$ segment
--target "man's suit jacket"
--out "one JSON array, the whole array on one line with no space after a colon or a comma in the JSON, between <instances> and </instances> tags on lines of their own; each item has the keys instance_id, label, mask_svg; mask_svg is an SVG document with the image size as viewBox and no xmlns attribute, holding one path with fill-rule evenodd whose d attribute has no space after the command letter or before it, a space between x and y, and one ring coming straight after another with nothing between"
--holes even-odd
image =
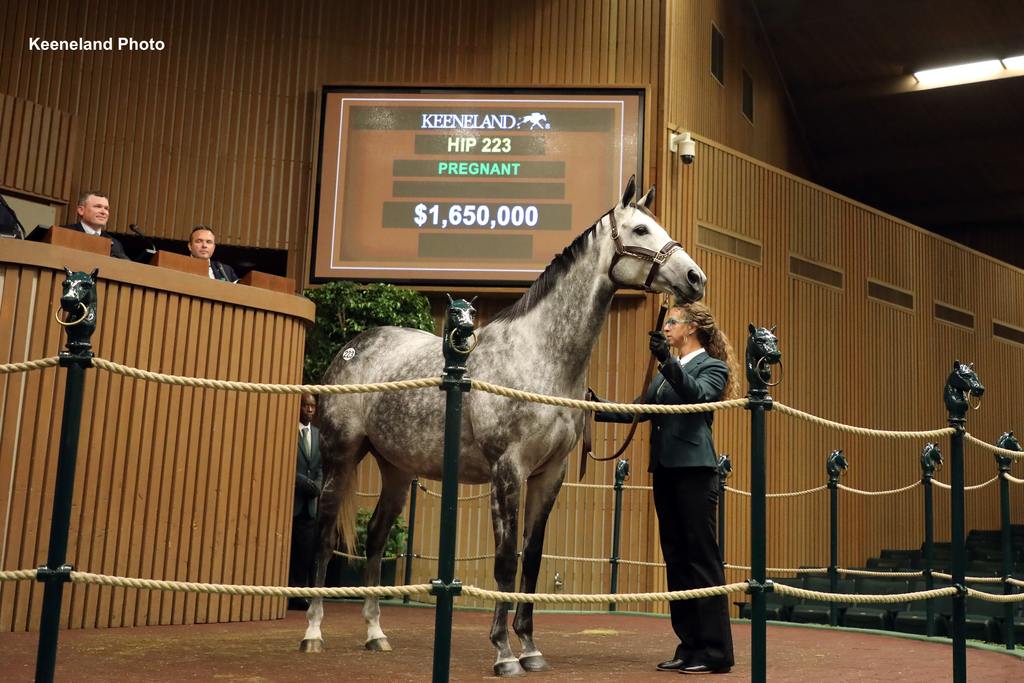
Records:
<instances>
[{"instance_id":1,"label":"man's suit jacket","mask_svg":"<svg viewBox=\"0 0 1024 683\"><path fill-rule=\"evenodd\" d=\"M310 447L308 451L299 432L298 438L296 480L296 491L293 508L293 517L300 515L304 509L310 517L316 517L319 497L315 496L308 496L303 494L303 489L300 485L301 478L305 478L315 483L318 489L322 490L323 478L322 464L319 443L319 430L314 426L310 425Z\"/></svg>"},{"instance_id":2,"label":"man's suit jacket","mask_svg":"<svg viewBox=\"0 0 1024 683\"><path fill-rule=\"evenodd\" d=\"M641 415L640 421L650 420L652 424L649 472L664 468L699 467L717 467L717 457L711 433L714 413L702 413ZM728 379L728 366L704 352L691 359L684 368L675 359L665 363L644 394L644 403L671 405L713 402L721 399ZM617 422L631 422L632 415L599 412L595 414L596 421Z\"/></svg>"},{"instance_id":3,"label":"man's suit jacket","mask_svg":"<svg viewBox=\"0 0 1024 683\"><path fill-rule=\"evenodd\" d=\"M211 259L210 264L215 279L234 283L238 281L238 278L236 273L231 266Z\"/></svg>"},{"instance_id":4,"label":"man's suit jacket","mask_svg":"<svg viewBox=\"0 0 1024 683\"><path fill-rule=\"evenodd\" d=\"M111 241L111 256L122 259L129 259L120 241L105 231L102 231L100 236ZM63 225L61 227L79 231L80 232L86 232L80 221L79 223Z\"/></svg>"}]
</instances>

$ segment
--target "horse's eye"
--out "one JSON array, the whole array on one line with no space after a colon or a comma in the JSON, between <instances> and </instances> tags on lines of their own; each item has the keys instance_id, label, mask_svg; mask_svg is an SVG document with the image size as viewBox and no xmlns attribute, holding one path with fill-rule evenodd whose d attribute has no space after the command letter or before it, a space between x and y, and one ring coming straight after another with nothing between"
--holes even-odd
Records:
<instances>
[{"instance_id":1,"label":"horse's eye","mask_svg":"<svg viewBox=\"0 0 1024 683\"><path fill-rule=\"evenodd\" d=\"M649 234L649 231L646 225L639 225L633 229L633 234L640 236Z\"/></svg>"}]
</instances>

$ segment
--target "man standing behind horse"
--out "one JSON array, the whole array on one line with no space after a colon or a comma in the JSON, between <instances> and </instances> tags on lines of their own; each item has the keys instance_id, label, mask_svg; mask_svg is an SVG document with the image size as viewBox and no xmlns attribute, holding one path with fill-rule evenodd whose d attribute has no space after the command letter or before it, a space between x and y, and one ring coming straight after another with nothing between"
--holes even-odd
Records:
<instances>
[{"instance_id":1,"label":"man standing behind horse","mask_svg":"<svg viewBox=\"0 0 1024 683\"><path fill-rule=\"evenodd\" d=\"M320 452L320 432L311 422L316 413L316 398L311 394L302 394L300 407L297 461L289 574L289 586L307 587L313 585L316 542L316 523L319 498L322 490L323 474ZM307 609L308 600L291 598L288 605L289 609Z\"/></svg>"}]
</instances>

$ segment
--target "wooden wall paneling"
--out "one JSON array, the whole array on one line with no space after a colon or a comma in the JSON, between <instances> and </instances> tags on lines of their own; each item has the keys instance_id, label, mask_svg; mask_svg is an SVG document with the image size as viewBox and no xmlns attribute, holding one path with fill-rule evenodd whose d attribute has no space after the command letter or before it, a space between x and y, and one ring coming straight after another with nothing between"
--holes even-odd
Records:
<instances>
[{"instance_id":1,"label":"wooden wall paneling","mask_svg":"<svg viewBox=\"0 0 1024 683\"><path fill-rule=\"evenodd\" d=\"M21 409L21 392L27 377L23 375L4 375L0 380L0 471L0 492L2 503L0 507L0 530L4 531L0 539L0 568L7 570L17 569L20 559L16 556L11 538L18 538L14 518L19 514L13 505L17 461L20 454L17 443L22 426ZM18 295L23 272L15 268L4 267L0 272L0 356L10 363L24 360L15 335L15 321L18 310ZM0 587L0 628L10 630L13 617L12 599L17 589L16 583L4 582Z\"/></svg>"},{"instance_id":2,"label":"wooden wall paneling","mask_svg":"<svg viewBox=\"0 0 1024 683\"><path fill-rule=\"evenodd\" d=\"M233 417L241 413L244 398L237 392L219 392L218 400L226 403L225 418L222 426L224 456L220 480L221 492L220 497L224 504L225 515L218 520L216 553L222 562L219 581L228 582L235 569L235 560L233 549L239 518L238 513L242 467L245 456L241 453L242 445L238 429L242 425ZM230 335L225 335L223 351L229 363L226 377L239 378L249 346L244 323L246 312L238 308L231 310L230 327L225 327L225 332L230 328ZM240 617L240 600L234 596L220 602L219 621L237 621Z\"/></svg>"},{"instance_id":3,"label":"wooden wall paneling","mask_svg":"<svg viewBox=\"0 0 1024 683\"><path fill-rule=\"evenodd\" d=\"M193 516L193 536L190 549L189 566L189 581L214 581L210 566L212 555L211 527L217 517L215 490L219 469L219 455L213 442L212 425L208 425L204 416L212 414L215 390L205 388L196 390L192 421L189 434L190 448L195 452L198 467L195 479L195 496ZM219 340L214 337L215 330L224 330L224 319L221 311L216 311L212 305L203 302L199 311L200 321L199 339L203 345L201 357L196 360L195 376L217 376L219 360ZM197 623L207 623L210 599L206 596L186 594L186 614Z\"/></svg>"}]
</instances>

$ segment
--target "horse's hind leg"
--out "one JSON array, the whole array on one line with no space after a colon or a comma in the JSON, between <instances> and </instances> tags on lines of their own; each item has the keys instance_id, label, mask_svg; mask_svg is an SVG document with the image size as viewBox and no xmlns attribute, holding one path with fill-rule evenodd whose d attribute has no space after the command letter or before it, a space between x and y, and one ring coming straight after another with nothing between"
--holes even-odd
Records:
<instances>
[{"instance_id":1,"label":"horse's hind leg","mask_svg":"<svg viewBox=\"0 0 1024 683\"><path fill-rule=\"evenodd\" d=\"M524 543L520 592L532 593L536 591L547 520L558 495L564 477L567 460L563 459L559 465L550 466L547 470L534 474L528 481L524 529ZM513 627L521 642L523 650L519 660L524 669L533 672L550 670L547 662L533 642L533 603L520 603L517 607Z\"/></svg>"},{"instance_id":2,"label":"horse's hind leg","mask_svg":"<svg viewBox=\"0 0 1024 683\"><path fill-rule=\"evenodd\" d=\"M317 551L314 587L324 587L327 568L338 542L339 536L335 520L340 501L332 487L326 487L320 501L317 528ZM323 641L320 627L323 619L323 598L317 597L312 599L306 613L307 617L307 629L299 647L300 652L318 653L323 651Z\"/></svg>"},{"instance_id":3,"label":"horse's hind leg","mask_svg":"<svg viewBox=\"0 0 1024 683\"><path fill-rule=\"evenodd\" d=\"M510 592L514 589L517 560L516 556L517 522L521 483L517 469L509 461L508 457L503 457L493 466L491 502L495 542L495 556L494 575L498 591ZM498 653L494 666L495 674L503 677L524 675L525 671L519 661L513 654L509 642L507 618L510 602L496 602L490 638Z\"/></svg>"},{"instance_id":4,"label":"horse's hind leg","mask_svg":"<svg viewBox=\"0 0 1024 683\"><path fill-rule=\"evenodd\" d=\"M378 456L377 461L382 477L382 487L381 494L367 528L364 586L379 585L383 552L388 537L395 520L405 505L413 475L395 468ZM392 649L386 636L380 626L380 615L379 598L369 595L364 601L362 613L367 626L366 650L388 651Z\"/></svg>"}]
</instances>

